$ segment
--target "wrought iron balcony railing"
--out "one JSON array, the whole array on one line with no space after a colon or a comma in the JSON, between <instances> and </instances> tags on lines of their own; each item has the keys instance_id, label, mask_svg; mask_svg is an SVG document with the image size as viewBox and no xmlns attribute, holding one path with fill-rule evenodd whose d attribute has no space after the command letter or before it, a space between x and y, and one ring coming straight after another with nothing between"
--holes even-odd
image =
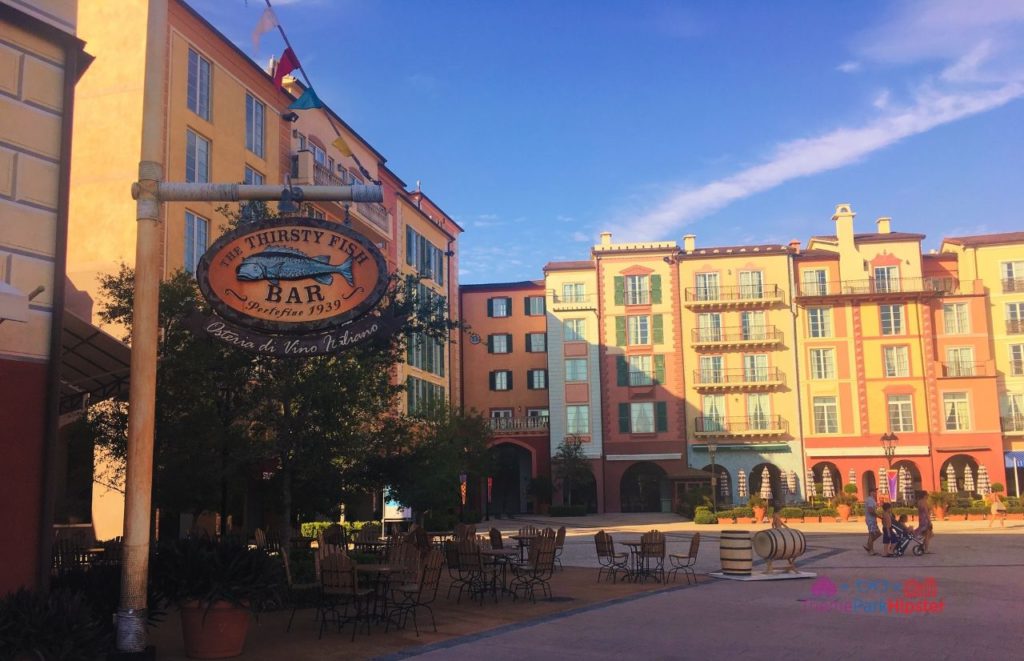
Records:
<instances>
[{"instance_id":1,"label":"wrought iron balcony railing","mask_svg":"<svg viewBox=\"0 0 1024 661\"><path fill-rule=\"evenodd\" d=\"M702 435L733 436L760 435L780 435L788 433L788 423L781 415L750 415L729 417L719 416L696 416L695 421L695 433Z\"/></svg>"},{"instance_id":2,"label":"wrought iron balcony railing","mask_svg":"<svg viewBox=\"0 0 1024 661\"><path fill-rule=\"evenodd\" d=\"M1016 319L1011 319L1006 321L1006 330L1007 334L1020 334L1024 333L1024 320Z\"/></svg>"},{"instance_id":3,"label":"wrought iron balcony railing","mask_svg":"<svg viewBox=\"0 0 1024 661\"><path fill-rule=\"evenodd\" d=\"M958 280L954 278L938 277L904 277L900 278L876 278L872 279L833 281L824 283L816 282L797 283L797 297L852 296L892 296L904 294L944 294L955 293L959 288Z\"/></svg>"},{"instance_id":4,"label":"wrought iron balcony railing","mask_svg":"<svg viewBox=\"0 0 1024 661\"><path fill-rule=\"evenodd\" d=\"M526 431L546 431L549 426L549 416L526 416L524 417L506 417L488 418L489 428L496 433L518 433Z\"/></svg>"},{"instance_id":5,"label":"wrought iron balcony railing","mask_svg":"<svg viewBox=\"0 0 1024 661\"><path fill-rule=\"evenodd\" d=\"M689 306L731 305L748 306L771 304L784 302L785 298L784 292L779 286L772 284L763 284L759 285L711 286L688 287L684 290L684 302Z\"/></svg>"},{"instance_id":6,"label":"wrought iron balcony railing","mask_svg":"<svg viewBox=\"0 0 1024 661\"><path fill-rule=\"evenodd\" d=\"M693 344L698 345L745 344L780 344L783 340L783 333L773 325L763 326L731 327L721 328L693 328L691 332Z\"/></svg>"},{"instance_id":7,"label":"wrought iron balcony railing","mask_svg":"<svg viewBox=\"0 0 1024 661\"><path fill-rule=\"evenodd\" d=\"M554 292L549 290L552 304L552 309L556 311L584 310L589 309L597 309L596 296L592 294L575 293L567 294Z\"/></svg>"},{"instance_id":8,"label":"wrought iron balcony railing","mask_svg":"<svg viewBox=\"0 0 1024 661\"><path fill-rule=\"evenodd\" d=\"M785 385L785 375L778 367L759 367L757 368L709 369L699 369L694 371L693 375L695 386L699 388L765 388Z\"/></svg>"},{"instance_id":9,"label":"wrought iron balcony railing","mask_svg":"<svg viewBox=\"0 0 1024 661\"><path fill-rule=\"evenodd\" d=\"M1005 433L1024 433L1024 414L1014 414L1016 415L1005 416L1001 418L1002 431Z\"/></svg>"},{"instance_id":10,"label":"wrought iron balcony railing","mask_svg":"<svg viewBox=\"0 0 1024 661\"><path fill-rule=\"evenodd\" d=\"M990 376L988 364L984 362L956 361L942 364L942 376L948 378L975 377L981 377Z\"/></svg>"},{"instance_id":11,"label":"wrought iron balcony railing","mask_svg":"<svg viewBox=\"0 0 1024 661\"><path fill-rule=\"evenodd\" d=\"M1024 292L1024 278L1004 278L1002 281L1002 289L1003 293Z\"/></svg>"}]
</instances>

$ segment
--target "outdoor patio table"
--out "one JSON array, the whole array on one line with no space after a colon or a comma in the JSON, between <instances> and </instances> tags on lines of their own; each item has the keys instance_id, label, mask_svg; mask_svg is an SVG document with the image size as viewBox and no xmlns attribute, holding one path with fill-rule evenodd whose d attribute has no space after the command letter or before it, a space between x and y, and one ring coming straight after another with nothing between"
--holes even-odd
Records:
<instances>
[{"instance_id":1,"label":"outdoor patio table","mask_svg":"<svg viewBox=\"0 0 1024 661\"><path fill-rule=\"evenodd\" d=\"M643 572L642 560L640 552L640 547L642 546L642 542L638 540L636 541L618 542L629 549L632 568L627 570L629 575L626 577L629 580L639 581L642 576Z\"/></svg>"},{"instance_id":2,"label":"outdoor patio table","mask_svg":"<svg viewBox=\"0 0 1024 661\"><path fill-rule=\"evenodd\" d=\"M536 535L511 535L510 538L518 543L520 562L525 562L524 554L524 550L529 546L531 541L537 537Z\"/></svg>"},{"instance_id":3,"label":"outdoor patio table","mask_svg":"<svg viewBox=\"0 0 1024 661\"><path fill-rule=\"evenodd\" d=\"M517 553L517 549L509 548L498 549L488 548L480 548L480 554L486 558L490 558L493 562L500 563L501 569L501 592L506 593L515 594L508 590L508 569L510 557Z\"/></svg>"},{"instance_id":4,"label":"outdoor patio table","mask_svg":"<svg viewBox=\"0 0 1024 661\"><path fill-rule=\"evenodd\" d=\"M375 592L373 617L379 622L383 622L389 619L387 607L387 599L392 574L403 571L404 567L382 564L371 564L355 564L356 572L369 577Z\"/></svg>"}]
</instances>

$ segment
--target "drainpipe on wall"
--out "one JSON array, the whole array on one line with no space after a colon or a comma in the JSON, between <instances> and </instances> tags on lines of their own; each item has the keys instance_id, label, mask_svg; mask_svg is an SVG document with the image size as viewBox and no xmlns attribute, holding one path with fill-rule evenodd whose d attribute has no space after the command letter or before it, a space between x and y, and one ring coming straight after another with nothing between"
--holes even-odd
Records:
<instances>
[{"instance_id":1,"label":"drainpipe on wall","mask_svg":"<svg viewBox=\"0 0 1024 661\"><path fill-rule=\"evenodd\" d=\"M791 316L791 325L793 353L793 361L795 373L797 398L796 407L797 413L798 437L800 444L801 467L803 474L799 476L802 482L806 482L806 472L809 466L807 459L802 418L803 405L802 397L800 363L800 350L797 343L798 333L798 327L797 316L798 308L795 302L795 297L791 290L791 300L790 304ZM787 267L792 288L797 287L795 266L792 254L787 256ZM804 484L805 499L807 498L809 485Z\"/></svg>"}]
</instances>

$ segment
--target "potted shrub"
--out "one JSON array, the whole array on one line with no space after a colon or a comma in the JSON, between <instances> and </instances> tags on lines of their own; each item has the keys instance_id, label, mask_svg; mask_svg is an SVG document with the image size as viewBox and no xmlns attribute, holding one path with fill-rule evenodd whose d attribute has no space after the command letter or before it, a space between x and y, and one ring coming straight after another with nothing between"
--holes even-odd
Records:
<instances>
[{"instance_id":1,"label":"potted shrub","mask_svg":"<svg viewBox=\"0 0 1024 661\"><path fill-rule=\"evenodd\" d=\"M733 510L736 523L747 524L754 522L754 512L750 506L742 506L736 508Z\"/></svg>"},{"instance_id":2,"label":"potted shrub","mask_svg":"<svg viewBox=\"0 0 1024 661\"><path fill-rule=\"evenodd\" d=\"M842 522L849 521L853 506L857 504L857 486L853 484L846 484L843 489L843 493L836 498L836 509Z\"/></svg>"},{"instance_id":3,"label":"potted shrub","mask_svg":"<svg viewBox=\"0 0 1024 661\"><path fill-rule=\"evenodd\" d=\"M228 658L242 654L252 610L260 607L275 596L282 579L283 569L280 560L271 557L263 549L251 549L241 543L228 541L220 543L205 539L189 538L166 544L159 549L154 560L152 578L159 602L177 605L181 611L181 620L186 653L190 658L209 659Z\"/></svg>"},{"instance_id":4,"label":"potted shrub","mask_svg":"<svg viewBox=\"0 0 1024 661\"><path fill-rule=\"evenodd\" d=\"M540 475L530 480L527 490L527 494L533 497L537 510L537 514L547 515L549 511L552 498L554 491L554 484L550 477L544 475Z\"/></svg>"},{"instance_id":5,"label":"potted shrub","mask_svg":"<svg viewBox=\"0 0 1024 661\"><path fill-rule=\"evenodd\" d=\"M785 507L780 510L780 516L785 522L796 521L802 522L804 517L804 510L798 507Z\"/></svg>"},{"instance_id":6,"label":"potted shrub","mask_svg":"<svg viewBox=\"0 0 1024 661\"><path fill-rule=\"evenodd\" d=\"M754 523L760 523L765 520L766 508L766 502L759 494L752 494L749 498L748 504L752 508L753 512Z\"/></svg>"},{"instance_id":7,"label":"potted shrub","mask_svg":"<svg viewBox=\"0 0 1024 661\"><path fill-rule=\"evenodd\" d=\"M948 509L955 501L954 495L944 491L934 491L929 493L928 500L930 506L932 507L934 518L944 520Z\"/></svg>"}]
</instances>

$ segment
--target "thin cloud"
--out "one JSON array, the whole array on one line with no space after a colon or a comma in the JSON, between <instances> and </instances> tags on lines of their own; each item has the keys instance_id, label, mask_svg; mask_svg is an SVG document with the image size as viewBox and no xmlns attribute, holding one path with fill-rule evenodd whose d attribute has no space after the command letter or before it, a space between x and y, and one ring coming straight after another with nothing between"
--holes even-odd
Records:
<instances>
[{"instance_id":1,"label":"thin cloud","mask_svg":"<svg viewBox=\"0 0 1024 661\"><path fill-rule=\"evenodd\" d=\"M920 134L942 125L999 107L1024 95L1024 83L1015 80L989 92L939 93L928 91L919 94L915 104L901 111L887 114L859 127L844 127L816 137L795 140L777 145L770 160L694 189L679 191L649 212L618 229L627 235L650 239L669 235L682 226L703 215L721 208L734 201L772 188L791 180L832 170L854 163L873 153L911 136Z\"/></svg>"},{"instance_id":2,"label":"thin cloud","mask_svg":"<svg viewBox=\"0 0 1024 661\"><path fill-rule=\"evenodd\" d=\"M862 68L861 62L856 61L846 61L837 66L836 69L841 72L849 74L859 72Z\"/></svg>"}]
</instances>

